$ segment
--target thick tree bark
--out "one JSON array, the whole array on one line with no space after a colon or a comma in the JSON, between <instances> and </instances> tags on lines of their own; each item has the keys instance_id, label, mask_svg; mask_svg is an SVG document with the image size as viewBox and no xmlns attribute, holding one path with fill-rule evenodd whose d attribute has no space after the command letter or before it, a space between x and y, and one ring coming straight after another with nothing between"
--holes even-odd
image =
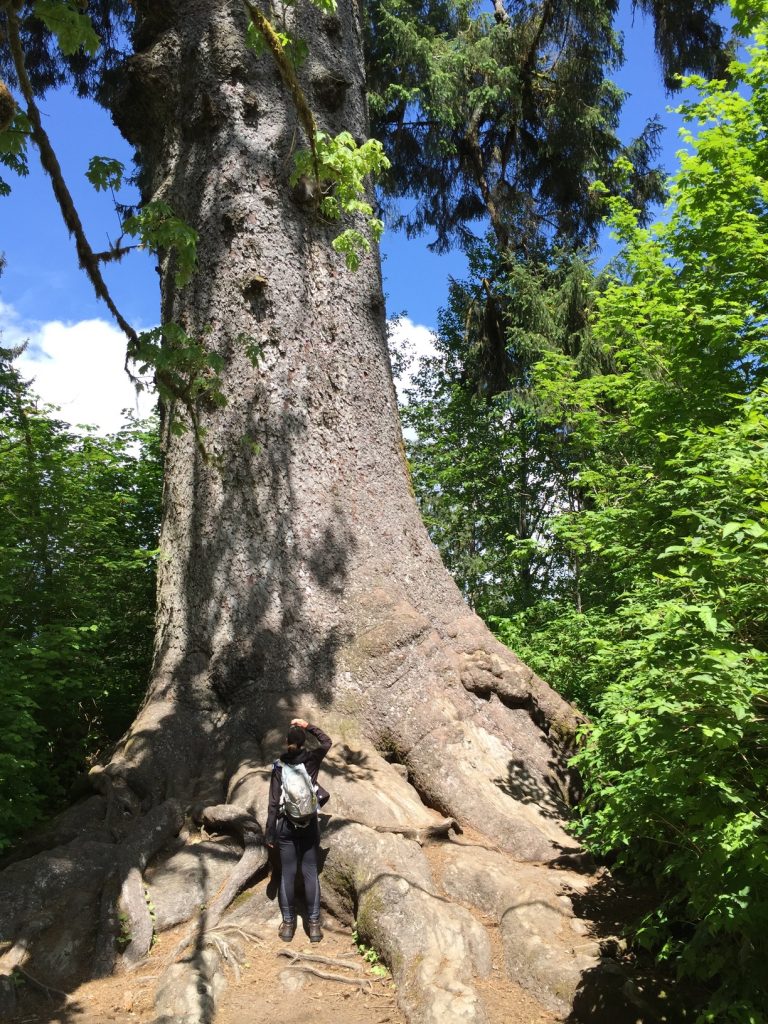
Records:
<instances>
[{"instance_id":1,"label":"thick tree bark","mask_svg":"<svg viewBox=\"0 0 768 1024\"><path fill-rule=\"evenodd\" d=\"M166 469L154 669L146 701L109 763L92 777L99 796L61 820L52 852L12 865L0 879L0 934L36 954L47 978L72 980L74 956L64 963L53 930L74 891L102 923L78 943L81 964L98 933L97 969L128 968L148 946L140 880L148 857L181 825L178 808L239 839L226 858L180 840L167 861L156 860L145 880L159 927L179 922L223 891L229 900L261 867L268 767L292 715L315 718L342 743L329 766L335 821L325 887L326 900L341 916L358 914L359 927L388 955L411 1020L484 1020L483 1008L471 986L472 972L488 970L487 937L466 909L445 904L415 841L441 832L436 811L482 832L498 857L500 899L508 900L516 861L552 864L575 848L562 827L570 786L565 761L579 716L495 639L464 603L419 520L405 463L385 337L384 301L376 251L352 274L329 246L338 226L322 223L308 188L288 187L294 150L306 143L272 55L255 56L245 45L246 16L241 0L144 1L139 7L136 44L115 109L116 122L140 150L145 199L163 199L199 232L199 271L188 288L176 289L172 258L162 263L162 313L224 358L225 407L200 405L199 416L211 462L202 458L192 431L175 433L185 409L165 410ZM321 129L367 137L360 15L352 0L342 0L337 16L324 16L304 3L289 10L294 31L310 41L310 56L300 75ZM196 951L173 969L158 1001L159 1020L179 1020L190 993L205 991L200 1020L215 998L216 955L200 938L220 927L221 898L199 919L178 952L193 943ZM408 963L422 939L401 923L428 917L436 933L419 972ZM123 956L115 933L117 904L136 926ZM17 892L34 877L36 912ZM553 982L551 1001L561 1008L569 999ZM186 903L169 882L173 877L185 878ZM263 352L255 367L248 356L250 345ZM482 900L493 902L488 879Z\"/></svg>"},{"instance_id":2,"label":"thick tree bark","mask_svg":"<svg viewBox=\"0 0 768 1024\"><path fill-rule=\"evenodd\" d=\"M240 1L180 4L158 24L151 8L140 20L137 37L143 48L133 59L116 119L143 156L147 199L163 199L200 232L199 271L187 289L175 289L172 259L163 266L163 319L176 321L223 358L226 406L198 410L211 462L200 456L192 431L175 434L171 423L185 420L183 407L166 415L166 471L155 668L147 702L108 769L149 804L171 796L219 803L226 799L228 782L250 750L299 707L356 721L375 745L406 761L415 783L429 803L488 828L503 846L536 860L554 856L565 838L536 800L506 795L483 770L457 784L462 752L471 743L486 760L489 735L515 732L518 740L498 760L502 775L518 748L515 787L539 789L546 807L562 809L555 740L573 735L574 711L497 643L466 607L419 520L405 464L386 345L381 278L375 252L353 275L329 246L339 226L323 223L306 189L288 188L294 150L304 142L292 102L270 53L256 57L245 45L246 14ZM312 41L302 80L323 129L366 138L366 118L360 23L355 5L346 2L333 17L303 5L295 13L295 31ZM246 351L251 344L264 353L254 368ZM489 702L495 693L509 709Z\"/></svg>"}]
</instances>

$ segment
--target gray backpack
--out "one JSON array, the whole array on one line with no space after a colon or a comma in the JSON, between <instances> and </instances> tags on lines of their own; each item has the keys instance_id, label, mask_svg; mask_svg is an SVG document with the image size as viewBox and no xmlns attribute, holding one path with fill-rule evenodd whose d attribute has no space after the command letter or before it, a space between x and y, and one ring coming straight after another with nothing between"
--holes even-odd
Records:
<instances>
[{"instance_id":1,"label":"gray backpack","mask_svg":"<svg viewBox=\"0 0 768 1024\"><path fill-rule=\"evenodd\" d=\"M278 760L282 771L282 786L280 812L296 827L306 827L311 822L318 808L318 801L317 794L304 764L290 765Z\"/></svg>"}]
</instances>

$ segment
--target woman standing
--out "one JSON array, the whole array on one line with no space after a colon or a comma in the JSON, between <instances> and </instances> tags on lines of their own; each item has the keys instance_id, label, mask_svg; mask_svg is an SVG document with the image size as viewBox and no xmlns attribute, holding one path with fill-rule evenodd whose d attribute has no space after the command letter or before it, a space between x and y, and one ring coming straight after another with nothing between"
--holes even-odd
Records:
<instances>
[{"instance_id":1,"label":"woman standing","mask_svg":"<svg viewBox=\"0 0 768 1024\"><path fill-rule=\"evenodd\" d=\"M292 719L286 738L286 749L273 767L270 788L266 835L267 845L271 848L278 846L282 870L278 898L283 919L278 932L280 938L287 942L292 941L296 928L296 915L294 901L296 872L301 867L308 914L308 929L310 942L320 942L323 937L320 922L320 891L318 875L319 840L319 825L316 811L317 803L315 798L313 811L306 821L296 821L291 818L285 806L283 779L283 766L287 766L286 781L289 772L300 788L305 771L314 792L317 788L317 778L320 765L333 742L322 730L302 719ZM305 746L307 732L314 738L319 745L308 750Z\"/></svg>"}]
</instances>

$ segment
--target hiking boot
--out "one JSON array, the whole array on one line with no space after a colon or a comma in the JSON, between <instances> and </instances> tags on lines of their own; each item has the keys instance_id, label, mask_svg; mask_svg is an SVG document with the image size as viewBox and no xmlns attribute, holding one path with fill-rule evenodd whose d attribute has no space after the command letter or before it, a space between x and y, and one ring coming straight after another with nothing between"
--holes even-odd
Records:
<instances>
[{"instance_id":1,"label":"hiking boot","mask_svg":"<svg viewBox=\"0 0 768 1024\"><path fill-rule=\"evenodd\" d=\"M280 926L278 932L279 938L286 942L290 942L293 938L296 930L296 920L292 921L283 921Z\"/></svg>"},{"instance_id":2,"label":"hiking boot","mask_svg":"<svg viewBox=\"0 0 768 1024\"><path fill-rule=\"evenodd\" d=\"M309 939L311 943L317 943L321 941L323 937L322 929L319 921L309 921L308 928Z\"/></svg>"}]
</instances>

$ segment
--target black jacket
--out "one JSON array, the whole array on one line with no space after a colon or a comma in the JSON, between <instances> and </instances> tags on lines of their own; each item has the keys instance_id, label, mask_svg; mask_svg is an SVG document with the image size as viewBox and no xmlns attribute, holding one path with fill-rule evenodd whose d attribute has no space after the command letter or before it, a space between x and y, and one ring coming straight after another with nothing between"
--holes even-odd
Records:
<instances>
[{"instance_id":1,"label":"black jacket","mask_svg":"<svg viewBox=\"0 0 768 1024\"><path fill-rule=\"evenodd\" d=\"M286 751L281 754L280 760L292 765L304 764L313 784L317 784L318 773L321 764L332 744L332 740L318 726L308 725L305 731L311 735L317 740L318 746L313 748L303 747L297 751L291 752ZM273 768L270 784L270 788L266 832L266 843L273 844L276 840L276 831L282 788L282 770L279 762L276 762Z\"/></svg>"}]
</instances>

